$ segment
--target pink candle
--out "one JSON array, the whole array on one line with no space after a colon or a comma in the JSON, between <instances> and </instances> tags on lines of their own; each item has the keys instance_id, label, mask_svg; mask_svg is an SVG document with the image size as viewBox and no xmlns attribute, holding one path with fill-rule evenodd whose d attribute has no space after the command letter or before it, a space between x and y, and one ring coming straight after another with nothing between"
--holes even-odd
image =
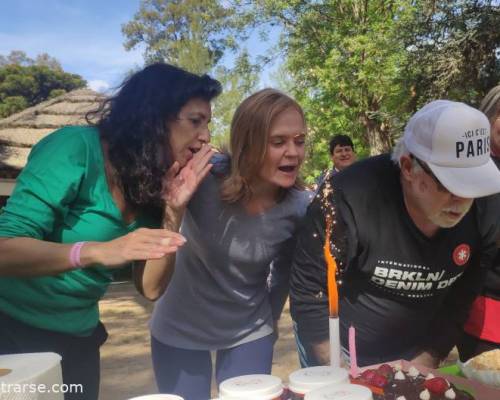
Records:
<instances>
[{"instance_id":1,"label":"pink candle","mask_svg":"<svg viewBox=\"0 0 500 400\"><path fill-rule=\"evenodd\" d=\"M349 327L348 335L349 339L348 340L349 344L350 364L350 374L353 378L357 377L358 373L357 358L356 354L355 333L355 328L352 326Z\"/></svg>"}]
</instances>

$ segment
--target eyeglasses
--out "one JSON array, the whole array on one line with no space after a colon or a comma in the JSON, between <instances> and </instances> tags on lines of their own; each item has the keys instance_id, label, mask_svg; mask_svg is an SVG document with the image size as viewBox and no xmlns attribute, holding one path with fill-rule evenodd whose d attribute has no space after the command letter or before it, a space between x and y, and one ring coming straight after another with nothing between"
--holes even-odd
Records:
<instances>
[{"instance_id":1,"label":"eyeglasses","mask_svg":"<svg viewBox=\"0 0 500 400\"><path fill-rule=\"evenodd\" d=\"M445 192L450 192L446 188L439 180L434 174L428 166L423 162L413 155L411 153L411 158L415 160L420 167L421 167L423 171L433 179L437 186L438 191Z\"/></svg>"}]
</instances>

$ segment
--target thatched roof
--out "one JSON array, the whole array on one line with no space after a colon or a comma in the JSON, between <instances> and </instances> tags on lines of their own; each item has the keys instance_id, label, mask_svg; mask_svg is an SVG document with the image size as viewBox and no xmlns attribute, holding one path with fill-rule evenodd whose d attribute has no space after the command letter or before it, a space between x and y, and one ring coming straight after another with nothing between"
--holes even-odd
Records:
<instances>
[{"instance_id":1,"label":"thatched roof","mask_svg":"<svg viewBox=\"0 0 500 400\"><path fill-rule=\"evenodd\" d=\"M0 145L4 145L6 153L0 160L0 178L14 178L25 165L27 158L32 146L48 134L57 129L69 125L86 125L85 115L88 111L96 109L100 101L105 97L104 96L87 88L75 90L50 100L46 101L0 120Z\"/></svg>"}]
</instances>

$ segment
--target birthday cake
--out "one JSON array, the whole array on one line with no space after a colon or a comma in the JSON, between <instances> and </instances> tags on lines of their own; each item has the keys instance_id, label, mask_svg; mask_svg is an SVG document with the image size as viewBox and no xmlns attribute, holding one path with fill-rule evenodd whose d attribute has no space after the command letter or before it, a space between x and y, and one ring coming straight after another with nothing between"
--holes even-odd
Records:
<instances>
[{"instance_id":1,"label":"birthday cake","mask_svg":"<svg viewBox=\"0 0 500 400\"><path fill-rule=\"evenodd\" d=\"M368 387L373 391L373 400L468 400L475 399L472 395L458 388L446 379L441 377L436 377L431 373L425 375L421 374L419 370L414 367L410 367L408 371L404 371L400 363L393 366L384 364L375 369L368 369L364 371L356 378L351 381Z\"/></svg>"}]
</instances>

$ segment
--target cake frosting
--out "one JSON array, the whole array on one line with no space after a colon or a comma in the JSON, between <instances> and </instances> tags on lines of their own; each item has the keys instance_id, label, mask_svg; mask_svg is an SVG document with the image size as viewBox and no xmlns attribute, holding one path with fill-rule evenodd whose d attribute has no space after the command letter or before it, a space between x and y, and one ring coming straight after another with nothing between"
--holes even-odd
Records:
<instances>
[{"instance_id":1,"label":"cake frosting","mask_svg":"<svg viewBox=\"0 0 500 400\"><path fill-rule=\"evenodd\" d=\"M431 373L424 375L416 368L412 366L405 372L399 363L393 367L387 364L383 364L376 369L369 369L362 372L360 376L352 380L353 383L364 385L368 387L372 390L374 400L471 400L475 398L468 393L456 387L455 385L444 378L435 376Z\"/></svg>"}]
</instances>

